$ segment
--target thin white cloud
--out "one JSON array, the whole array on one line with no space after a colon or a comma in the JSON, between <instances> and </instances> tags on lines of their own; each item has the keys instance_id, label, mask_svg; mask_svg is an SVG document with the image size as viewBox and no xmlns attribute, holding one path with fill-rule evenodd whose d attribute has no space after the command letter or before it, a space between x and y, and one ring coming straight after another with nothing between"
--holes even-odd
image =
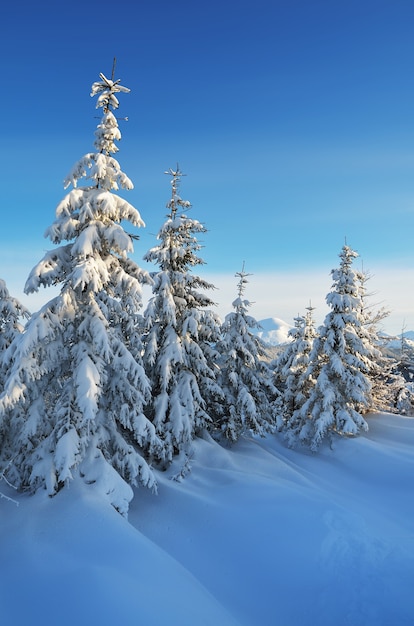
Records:
<instances>
[{"instance_id":1,"label":"thin white cloud","mask_svg":"<svg viewBox=\"0 0 414 626\"><path fill-rule=\"evenodd\" d=\"M321 324L329 310L325 298L331 287L332 282L330 270L310 269L304 270L251 273L244 297L252 303L250 310L251 315L259 320L271 317L279 318L292 325L294 317L305 312L310 302L314 308L314 318L317 324ZM390 310L390 315L383 323L384 331L393 334L399 334L403 328L414 331L414 292L412 288L414 268L403 263L367 269L371 277L367 285L370 294L370 303L376 308L385 307ZM42 288L37 294L25 295L23 291L25 283L30 271L43 255L45 248L15 249L3 248L0 252L0 277L5 280L10 293L21 300L30 311L34 312L57 293L58 288ZM223 273L209 272L203 267L202 276L218 288L209 294L217 304L217 312L222 319L233 310L232 303L236 299L238 278L232 273ZM150 289L144 288L144 301L150 296Z\"/></svg>"},{"instance_id":2,"label":"thin white cloud","mask_svg":"<svg viewBox=\"0 0 414 626\"><path fill-rule=\"evenodd\" d=\"M332 285L332 280L329 272L319 270L275 272L251 274L244 297L252 303L250 311L257 320L273 317L282 319L292 325L294 317L305 312L307 306L311 303L314 308L314 319L318 325L322 323L329 309L325 299ZM390 315L383 321L383 330L391 334L399 334L404 326L409 330L414 330L414 292L411 288L414 270L407 268L376 268L375 274L370 271L371 277L366 286L370 295L369 304L378 309L384 307L390 311ZM213 297L218 304L218 313L222 317L232 310L232 301L236 298L237 278L230 274L210 274L206 272L204 276L218 288Z\"/></svg>"}]
</instances>

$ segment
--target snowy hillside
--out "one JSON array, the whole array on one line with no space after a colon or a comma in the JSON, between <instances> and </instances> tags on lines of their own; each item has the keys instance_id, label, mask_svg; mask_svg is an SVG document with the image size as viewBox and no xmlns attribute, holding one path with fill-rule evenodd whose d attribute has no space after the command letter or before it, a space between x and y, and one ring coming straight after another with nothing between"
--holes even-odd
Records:
<instances>
[{"instance_id":1,"label":"snowy hillside","mask_svg":"<svg viewBox=\"0 0 414 626\"><path fill-rule=\"evenodd\" d=\"M285 343L289 340L288 333L292 326L280 319L275 317L271 317L258 321L262 329L254 330L255 334L263 340L266 344L273 345L277 345Z\"/></svg>"},{"instance_id":2,"label":"snowy hillside","mask_svg":"<svg viewBox=\"0 0 414 626\"><path fill-rule=\"evenodd\" d=\"M290 340L288 336L288 332L293 326L277 317L271 317L258 321L262 329L254 330L252 331L258 336L268 345L275 346L285 343ZM387 345L392 348L399 349L401 345L401 335L393 337L382 332L382 336L387 339ZM407 344L414 349L414 331L407 331L403 333Z\"/></svg>"},{"instance_id":3,"label":"snowy hillside","mask_svg":"<svg viewBox=\"0 0 414 626\"><path fill-rule=\"evenodd\" d=\"M383 333L380 337L382 339L385 346L395 351L400 352L401 350L401 335L395 336L388 335ZM404 343L407 348L414 351L414 331L409 331L408 333L404 333Z\"/></svg>"},{"instance_id":4,"label":"snowy hillside","mask_svg":"<svg viewBox=\"0 0 414 626\"><path fill-rule=\"evenodd\" d=\"M368 416L370 433L354 439L339 439L334 450L324 446L317 455L286 449L276 435L263 439L243 439L231 449L225 449L210 441L195 441L191 473L180 483L169 478L179 467L171 468L168 475L159 475L158 497L143 489L137 490L127 521L96 496L93 487L75 481L51 499L44 495L18 496L19 506L0 499L0 569L0 622L2 626L86 626L91 624L133 626L315 626L408 626L414 622L414 543L412 481L414 469L414 419L385 414ZM17 498L2 480L0 487L4 494Z\"/></svg>"}]
</instances>

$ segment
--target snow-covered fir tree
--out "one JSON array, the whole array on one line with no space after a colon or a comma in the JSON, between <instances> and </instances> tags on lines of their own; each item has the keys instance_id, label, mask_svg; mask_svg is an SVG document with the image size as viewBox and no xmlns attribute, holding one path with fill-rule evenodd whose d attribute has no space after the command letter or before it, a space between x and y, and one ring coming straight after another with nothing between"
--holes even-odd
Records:
<instances>
[{"instance_id":1,"label":"snow-covered fir tree","mask_svg":"<svg viewBox=\"0 0 414 626\"><path fill-rule=\"evenodd\" d=\"M371 277L367 271L362 270L357 272L357 278L359 282L359 291L361 302L361 319L365 330L368 334L368 340L372 347L373 351L373 358L370 362L370 369L367 374L371 384L371 403L368 408L374 410L389 410L390 392L390 382L394 377L393 371L394 367L394 361L385 355L382 349L384 342L380 337L379 330L379 326L385 318L389 315L389 311L383 307L378 309L369 303L368 299L372 294L368 293L367 288L367 284Z\"/></svg>"},{"instance_id":2,"label":"snow-covered fir tree","mask_svg":"<svg viewBox=\"0 0 414 626\"><path fill-rule=\"evenodd\" d=\"M11 296L4 280L0 279L0 355L2 356L9 347L15 338L23 332L24 324L25 320L30 319L30 314L26 307L20 303L17 299Z\"/></svg>"},{"instance_id":3,"label":"snow-covered fir tree","mask_svg":"<svg viewBox=\"0 0 414 626\"><path fill-rule=\"evenodd\" d=\"M306 401L315 382L314 378L307 373L310 363L310 356L317 333L313 316L313 307L309 305L304 316L299 316L294 320L295 324L289 332L290 341L284 351L272 365L276 378L282 385L282 422L278 424L279 429L283 429L290 434L289 423L292 416Z\"/></svg>"},{"instance_id":4,"label":"snow-covered fir tree","mask_svg":"<svg viewBox=\"0 0 414 626\"><path fill-rule=\"evenodd\" d=\"M399 357L397 363L397 369L403 377L406 382L414 382L414 346L413 342L408 340L406 336L405 329L403 327L400 337L400 344Z\"/></svg>"},{"instance_id":5,"label":"snow-covered fir tree","mask_svg":"<svg viewBox=\"0 0 414 626\"><path fill-rule=\"evenodd\" d=\"M140 227L144 225L139 213L133 206L114 192L118 189L132 189L132 184L113 155L118 149L115 143L121 137L114 111L118 106L117 94L130 92L120 82L100 74L100 81L93 83L91 96L97 96L97 108L102 108L103 115L95 134L96 151L85 155L76 163L64 183L74 187L57 206L55 220L45 233L58 247L48 252L32 271L25 285L26 294L36 291L42 286L61 285L60 293L31 317L8 363L9 374L0 403L0 412L5 419L12 457L2 461L8 463L8 475L17 487L33 491L43 486L51 496L78 474L104 492L116 508L125 514L132 495L131 486L139 484L155 488L155 477L147 462L153 454L160 455L162 447L153 425L144 415L144 406L150 399L150 385L141 360L141 345L134 329L141 305L141 283L151 279L127 255L133 251L132 236L124 230L121 221ZM85 186L78 186L79 179L86 179Z\"/></svg>"},{"instance_id":6,"label":"snow-covered fir tree","mask_svg":"<svg viewBox=\"0 0 414 626\"><path fill-rule=\"evenodd\" d=\"M176 171L171 169L165 173L171 176L172 196L167 205L168 215L157 236L158 244L146 253L145 260L156 264L160 269L153 273L153 295L148 304L144 314L146 326L144 364L152 384L153 394L147 412L166 448L166 462L170 463L174 455L183 451L187 454L191 440L211 424L210 407L221 398L221 392L216 382L216 354L214 346L219 337L220 321L211 308L215 303L203 291L214 289L212 284L193 274L193 269L205 262L197 255L201 247L197 237L206 231L205 227L198 221L185 215L192 205L179 196L179 186L182 173L177 165Z\"/></svg>"},{"instance_id":7,"label":"snow-covered fir tree","mask_svg":"<svg viewBox=\"0 0 414 626\"><path fill-rule=\"evenodd\" d=\"M412 343L406 338L404 328L398 340L397 337L386 337L383 341L383 347L385 367L381 361L381 371L379 377L381 387L384 391L381 398L382 403L378 408L399 414L414 415L414 386L413 363L414 363Z\"/></svg>"},{"instance_id":8,"label":"snow-covered fir tree","mask_svg":"<svg viewBox=\"0 0 414 626\"><path fill-rule=\"evenodd\" d=\"M270 364L274 372L275 378L279 387L284 389L285 385L286 377L283 373L289 366L290 362L294 359L298 348L296 341L302 334L305 323L305 317L298 314L298 316L294 318L294 326L288 330L288 342L285 344L283 349L274 360Z\"/></svg>"},{"instance_id":9,"label":"snow-covered fir tree","mask_svg":"<svg viewBox=\"0 0 414 626\"><path fill-rule=\"evenodd\" d=\"M13 353L16 348L17 338L20 337L24 329L23 323L30 318L30 313L17 299L11 296L4 280L0 279L0 393L3 391L4 383L8 373L8 363ZM0 457L10 458L10 451L7 447L7 438L4 437L3 419L0 415Z\"/></svg>"},{"instance_id":10,"label":"snow-covered fir tree","mask_svg":"<svg viewBox=\"0 0 414 626\"><path fill-rule=\"evenodd\" d=\"M390 411L398 414L409 415L414 415L414 383L405 381L404 377L394 370L388 377L387 382L387 386L389 390L388 397L390 402L388 407L385 407Z\"/></svg>"},{"instance_id":11,"label":"snow-covered fir tree","mask_svg":"<svg viewBox=\"0 0 414 626\"><path fill-rule=\"evenodd\" d=\"M369 333L366 329L361 298L358 273L351 266L358 254L345 244L340 254L341 263L338 269L332 270L333 286L326 300L331 309L319 331L319 335L314 342L307 375L315 379L315 384L310 392L310 396L299 409L295 411L288 423L290 441L298 440L316 451L325 437L330 437L333 432L342 435L355 435L362 430L367 430L368 426L362 414L371 406L371 386L368 375L372 370L376 352L370 341Z\"/></svg>"},{"instance_id":12,"label":"snow-covered fir tree","mask_svg":"<svg viewBox=\"0 0 414 626\"><path fill-rule=\"evenodd\" d=\"M273 374L266 360L266 351L261 341L254 333L254 329L260 329L260 324L249 314L250 302L244 296L249 274L245 273L243 265L242 271L235 274L239 278L237 296L232 304L235 311L227 315L222 326L222 336L217 346L220 354L220 367L219 382L224 394L224 402L220 405L216 419L216 425L227 440L234 442L243 434L249 431L261 435L273 430L276 417L276 405L279 395L273 383Z\"/></svg>"}]
</instances>

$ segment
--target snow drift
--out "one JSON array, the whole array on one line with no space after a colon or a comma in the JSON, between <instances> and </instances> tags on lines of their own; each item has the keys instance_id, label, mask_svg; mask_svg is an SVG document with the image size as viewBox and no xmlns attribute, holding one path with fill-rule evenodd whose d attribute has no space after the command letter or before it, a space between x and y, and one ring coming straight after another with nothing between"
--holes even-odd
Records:
<instances>
[{"instance_id":1,"label":"snow drift","mask_svg":"<svg viewBox=\"0 0 414 626\"><path fill-rule=\"evenodd\" d=\"M414 419L386 414L368 416L370 432L354 439L338 439L334 450L323 445L318 455L286 449L278 437L245 438L228 450L209 440L196 440L191 473L181 482L172 479L178 465L159 475L159 496L139 488L131 505L128 521L121 517L88 486L75 481L51 499L41 492L34 496L17 496L2 482L2 493L18 499L19 507L4 499L0 501L1 529L0 560L1 566L0 608L2 626L106 625L181 626L209 625L272 626L346 626L409 626L414 621L414 600L411 587L414 579L414 502L412 495Z\"/></svg>"}]
</instances>

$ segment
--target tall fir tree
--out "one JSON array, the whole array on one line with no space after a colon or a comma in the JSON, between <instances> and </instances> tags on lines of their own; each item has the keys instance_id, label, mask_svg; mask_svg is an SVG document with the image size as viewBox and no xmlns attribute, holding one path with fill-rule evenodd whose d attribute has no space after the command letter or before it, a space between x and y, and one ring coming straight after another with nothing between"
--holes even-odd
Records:
<instances>
[{"instance_id":1,"label":"tall fir tree","mask_svg":"<svg viewBox=\"0 0 414 626\"><path fill-rule=\"evenodd\" d=\"M397 369L406 382L412 383L414 380L414 347L413 343L408 340L406 336L406 330L403 326L400 338L400 344L399 357L397 363Z\"/></svg>"},{"instance_id":2,"label":"tall fir tree","mask_svg":"<svg viewBox=\"0 0 414 626\"><path fill-rule=\"evenodd\" d=\"M273 365L277 379L282 382L282 421L278 426L280 430L284 430L289 438L292 425L292 417L304 403L307 399L315 383L315 379L308 374L310 363L310 357L317 334L313 317L313 307L308 305L306 315L295 318L295 325L289 332L291 341Z\"/></svg>"},{"instance_id":3,"label":"tall fir tree","mask_svg":"<svg viewBox=\"0 0 414 626\"><path fill-rule=\"evenodd\" d=\"M316 451L325 437L331 437L333 433L341 435L355 435L362 430L367 430L368 426L362 414L371 406L371 387L369 376L376 353L370 342L369 332L365 329L358 274L351 266L358 254L345 244L339 256L341 260L339 268L332 271L333 283L331 291L327 296L326 300L331 309L319 331L319 336L315 339L307 375L315 380L310 396L298 410L294 412L289 423L289 437L291 441L298 440Z\"/></svg>"},{"instance_id":4,"label":"tall fir tree","mask_svg":"<svg viewBox=\"0 0 414 626\"><path fill-rule=\"evenodd\" d=\"M390 398L390 387L389 383L394 377L392 372L394 368L394 364L393 360L386 356L381 349L383 342L380 338L379 331L379 324L389 315L389 311L383 307L379 309L369 304L368 298L372 295L367 290L367 284L371 277L367 271L362 270L357 273L361 303L361 317L364 328L367 333L369 342L372 348L373 357L369 363L370 368L367 375L371 384L370 406L367 409L374 410L387 410Z\"/></svg>"},{"instance_id":5,"label":"tall fir tree","mask_svg":"<svg viewBox=\"0 0 414 626\"><path fill-rule=\"evenodd\" d=\"M207 231L199 221L186 216L191 204L180 197L179 188L182 173L177 165L176 171L171 169L165 173L171 176L172 196L167 205L168 215L157 236L159 243L146 253L145 260L156 264L160 269L153 273L153 295L148 304L144 314L146 328L144 361L146 370L152 383L152 400L148 407L148 415L165 444L167 465L171 462L175 454L188 451L192 439L211 426L210 406L222 396L216 381L216 354L214 346L219 337L220 321L210 308L215 304L207 295L199 290L210 290L214 288L212 284L193 274L191 270L205 262L197 255L201 247L197 236Z\"/></svg>"},{"instance_id":6,"label":"tall fir tree","mask_svg":"<svg viewBox=\"0 0 414 626\"><path fill-rule=\"evenodd\" d=\"M76 163L64 184L73 188L57 206L55 220L45 233L58 247L47 253L30 274L25 287L27 294L36 291L42 286L61 284L60 293L32 316L7 365L10 371L0 403L0 413L5 417L12 458L8 459L10 479L21 489L35 490L43 486L51 496L78 474L104 492L118 511L126 513L132 494L131 486L141 484L155 489L156 481L147 461L162 448L154 427L144 414L144 406L150 399L150 385L141 361L141 344L133 329L141 307L141 284L151 279L127 255L133 251L132 236L123 229L121 220L140 228L144 224L137 210L113 191L132 189L132 184L113 155L118 149L115 142L121 138L117 119L112 111L118 108L117 94L130 92L118 81L100 74L100 81L93 83L91 96L97 96L97 108L103 108L103 115L95 134L96 152L87 154ZM91 182L79 188L78 181L83 178Z\"/></svg>"},{"instance_id":7,"label":"tall fir tree","mask_svg":"<svg viewBox=\"0 0 414 626\"><path fill-rule=\"evenodd\" d=\"M0 394L3 390L8 371L8 363L12 355L16 348L17 338L20 337L24 329L23 323L30 318L30 312L17 299L11 296L4 280L0 279ZM0 457L10 458L10 452L7 448L7 440L4 436L3 418L0 417Z\"/></svg>"},{"instance_id":8,"label":"tall fir tree","mask_svg":"<svg viewBox=\"0 0 414 626\"><path fill-rule=\"evenodd\" d=\"M14 339L22 333L24 328L24 322L30 318L30 313L24 305L20 303L17 299L11 296L4 280L0 279L0 355L1 358L12 343Z\"/></svg>"},{"instance_id":9,"label":"tall fir tree","mask_svg":"<svg viewBox=\"0 0 414 626\"><path fill-rule=\"evenodd\" d=\"M384 342L384 360L387 366L382 368L380 379L381 384L385 390L383 403L381 409L400 414L410 415L414 415L414 352L412 344L405 336L405 330L403 327L400 337L399 348L389 346L395 343L397 338L392 338L388 337Z\"/></svg>"},{"instance_id":10,"label":"tall fir tree","mask_svg":"<svg viewBox=\"0 0 414 626\"><path fill-rule=\"evenodd\" d=\"M220 405L216 421L220 433L231 442L237 441L240 436L248 432L261 435L274 429L276 410L276 405L279 395L273 381L274 376L266 360L267 354L261 341L253 331L261 326L249 313L250 303L244 296L249 274L245 273L243 265L242 271L235 274L239 279L237 297L233 303L234 312L228 313L222 326L222 337L217 346L220 354L220 367L219 382L224 394L224 402Z\"/></svg>"}]
</instances>

